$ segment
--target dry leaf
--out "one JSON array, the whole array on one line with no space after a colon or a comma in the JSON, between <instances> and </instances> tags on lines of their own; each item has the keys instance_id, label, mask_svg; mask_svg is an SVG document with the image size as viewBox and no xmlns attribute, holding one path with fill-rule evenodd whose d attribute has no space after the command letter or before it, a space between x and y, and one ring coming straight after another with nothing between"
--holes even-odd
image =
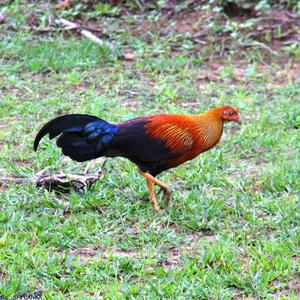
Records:
<instances>
[{"instance_id":1,"label":"dry leaf","mask_svg":"<svg viewBox=\"0 0 300 300\"><path fill-rule=\"evenodd\" d=\"M133 61L135 58L134 54L133 54L129 52L123 54L124 59L129 61Z\"/></svg>"},{"instance_id":2,"label":"dry leaf","mask_svg":"<svg viewBox=\"0 0 300 300\"><path fill-rule=\"evenodd\" d=\"M65 0L61 2L60 2L56 5L53 7L56 9L64 9L68 7L69 7L73 0Z\"/></svg>"},{"instance_id":3,"label":"dry leaf","mask_svg":"<svg viewBox=\"0 0 300 300\"><path fill-rule=\"evenodd\" d=\"M0 12L0 24L4 24L5 23L5 19L4 15Z\"/></svg>"}]
</instances>

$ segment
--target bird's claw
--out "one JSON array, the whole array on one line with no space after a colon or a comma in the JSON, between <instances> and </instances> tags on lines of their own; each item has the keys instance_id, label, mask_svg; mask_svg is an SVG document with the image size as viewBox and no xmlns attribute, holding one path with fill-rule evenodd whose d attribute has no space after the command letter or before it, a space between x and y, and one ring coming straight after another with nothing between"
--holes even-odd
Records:
<instances>
[{"instance_id":1,"label":"bird's claw","mask_svg":"<svg viewBox=\"0 0 300 300\"><path fill-rule=\"evenodd\" d=\"M154 204L153 208L155 212L159 212L160 210L159 206L155 205Z\"/></svg>"}]
</instances>

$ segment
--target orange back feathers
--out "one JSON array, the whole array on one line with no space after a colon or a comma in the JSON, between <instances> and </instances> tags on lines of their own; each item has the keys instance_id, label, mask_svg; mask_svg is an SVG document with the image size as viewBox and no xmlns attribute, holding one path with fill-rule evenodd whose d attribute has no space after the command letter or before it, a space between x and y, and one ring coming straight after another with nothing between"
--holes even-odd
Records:
<instances>
[{"instance_id":1,"label":"orange back feathers","mask_svg":"<svg viewBox=\"0 0 300 300\"><path fill-rule=\"evenodd\" d=\"M222 134L223 126L223 120L221 117L219 110L210 110L212 111L197 115L170 115L166 114L160 115L155 115L148 118L149 123L145 126L147 135L165 141L167 147L173 152L185 152L190 150L190 155L194 157L199 154L209 149L219 142L219 140Z\"/></svg>"},{"instance_id":2,"label":"orange back feathers","mask_svg":"<svg viewBox=\"0 0 300 300\"><path fill-rule=\"evenodd\" d=\"M184 151L190 148L194 141L192 131L192 127L193 123L191 117L186 115L171 115L165 114L163 115L157 115L153 116L148 119L150 122L145 126L147 135L160 139L165 141L167 146L171 151L178 152Z\"/></svg>"}]
</instances>

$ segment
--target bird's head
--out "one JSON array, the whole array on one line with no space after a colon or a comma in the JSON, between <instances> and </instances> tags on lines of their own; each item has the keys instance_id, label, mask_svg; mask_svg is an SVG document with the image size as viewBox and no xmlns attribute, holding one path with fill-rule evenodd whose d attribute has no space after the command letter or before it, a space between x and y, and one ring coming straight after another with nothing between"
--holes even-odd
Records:
<instances>
[{"instance_id":1,"label":"bird's head","mask_svg":"<svg viewBox=\"0 0 300 300\"><path fill-rule=\"evenodd\" d=\"M219 108L220 110L221 116L223 120L224 121L228 121L228 122L232 121L237 123L241 125L242 124L238 111L237 107L224 106Z\"/></svg>"}]
</instances>

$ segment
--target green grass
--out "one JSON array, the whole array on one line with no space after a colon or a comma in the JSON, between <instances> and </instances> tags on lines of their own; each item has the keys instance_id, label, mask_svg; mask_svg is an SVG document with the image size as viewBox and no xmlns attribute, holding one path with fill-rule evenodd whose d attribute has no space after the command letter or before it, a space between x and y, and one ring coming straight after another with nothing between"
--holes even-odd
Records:
<instances>
[{"instance_id":1,"label":"green grass","mask_svg":"<svg viewBox=\"0 0 300 300\"><path fill-rule=\"evenodd\" d=\"M226 124L222 142L215 148L192 161L162 174L160 178L172 187L173 193L169 204L159 201L162 211L157 214L153 213L144 180L129 161L121 159L108 159L104 177L90 190L80 193L56 194L30 184L1 184L0 193L0 296L8 299L40 291L45 299L135 299L227 299L249 297L297 299L299 295L300 215L299 211L300 143L299 134L300 118L300 82L286 77L278 79L278 72L284 70L288 75L293 66L281 64L277 56L270 65L262 64L258 53L250 50L243 61L235 62L234 55L220 58L220 70L216 73L201 55L190 55L190 48L181 48L174 58L170 53L172 39L156 39L150 44L126 31L136 57L132 62L123 61L120 57L126 38L125 32L116 38L115 51L100 47L78 37L66 38L60 35L39 37L26 32L14 33L7 31L6 37L0 40L0 171L2 175L30 177L51 164L54 171L64 167L65 163L54 143L45 139L36 154L32 149L33 140L40 126L55 116L67 113L91 113L113 122L158 112L181 113L198 113L223 104L239 106L243 125ZM81 172L84 166L67 161L68 168ZM214 72L216 80L209 78ZM189 46L189 39L182 38ZM199 104L191 105L196 100Z\"/></svg>"}]
</instances>

